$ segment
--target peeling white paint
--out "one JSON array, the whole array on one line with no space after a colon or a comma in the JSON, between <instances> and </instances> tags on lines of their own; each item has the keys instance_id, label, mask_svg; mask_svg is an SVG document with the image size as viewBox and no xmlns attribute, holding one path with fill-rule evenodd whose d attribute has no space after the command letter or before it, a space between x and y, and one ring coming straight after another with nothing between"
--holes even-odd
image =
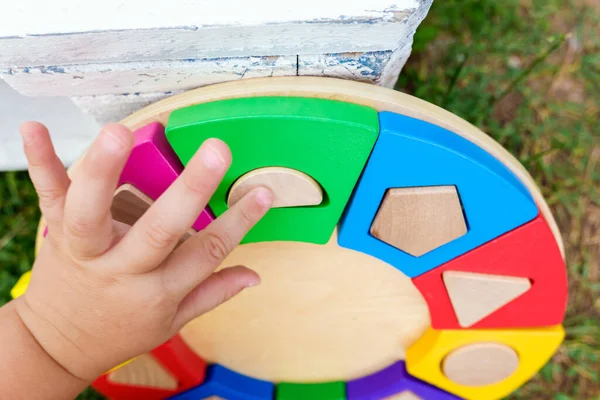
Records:
<instances>
[{"instance_id":1,"label":"peeling white paint","mask_svg":"<svg viewBox=\"0 0 600 400\"><path fill-rule=\"evenodd\" d=\"M162 92L186 90L215 83L247 78L295 75L297 70L297 56L287 56L285 57L254 57L215 59L191 61L177 61L91 64L48 68L44 67L20 68L11 69L3 75L3 79L19 92L28 96L85 96L103 94Z\"/></svg>"},{"instance_id":2,"label":"peeling white paint","mask_svg":"<svg viewBox=\"0 0 600 400\"><path fill-rule=\"evenodd\" d=\"M349 0L339 1L307 0L300 1L284 0L275 1L270 0L124 0L83 1L79 0L32 0L28 1L5 1L0 16L0 36L18 36L115 30L152 29L179 27L194 28L219 25L258 25L299 21L331 21L348 22L364 20L374 20L385 21L394 18L394 12L414 9L419 6L419 0Z\"/></svg>"},{"instance_id":3,"label":"peeling white paint","mask_svg":"<svg viewBox=\"0 0 600 400\"><path fill-rule=\"evenodd\" d=\"M324 76L372 83L389 88L393 88L397 80L399 73L410 55L411 50L412 38L411 41L405 46L395 51L368 53L355 53L333 54L310 56L300 56L298 62L299 66L298 75L305 76Z\"/></svg>"},{"instance_id":4,"label":"peeling white paint","mask_svg":"<svg viewBox=\"0 0 600 400\"><path fill-rule=\"evenodd\" d=\"M377 84L384 87L394 88L397 82L400 73L411 54L413 38L411 36L409 41L405 46L394 51L386 65L383 66L383 69L381 74L377 80Z\"/></svg>"},{"instance_id":5,"label":"peeling white paint","mask_svg":"<svg viewBox=\"0 0 600 400\"><path fill-rule=\"evenodd\" d=\"M298 75L305 76L327 76L366 82L374 82L379 79L383 69L390 59L393 51L387 51L383 52L331 54L307 56L299 56L299 63Z\"/></svg>"},{"instance_id":6,"label":"peeling white paint","mask_svg":"<svg viewBox=\"0 0 600 400\"><path fill-rule=\"evenodd\" d=\"M402 47L406 38L411 35L427 12L433 0L360 0L334 1L310 0L299 2L263 0L256 1L174 0L82 2L78 0L39 1L13 2L3 5L0 17L0 68L77 65L91 63L150 61L257 56L327 54L332 53L385 51Z\"/></svg>"},{"instance_id":7,"label":"peeling white paint","mask_svg":"<svg viewBox=\"0 0 600 400\"><path fill-rule=\"evenodd\" d=\"M298 75L305 76L325 76L368 82L392 88L396 81L399 71L405 63L410 51L410 45L395 52L367 53L352 53L304 56L298 58ZM72 97L73 102L87 114L92 116L101 124L118 121L150 104L175 94L171 92L128 94L124 95L112 94ZM294 71L286 70L286 75L296 75L295 60L294 56ZM397 66L390 66L390 63L397 63Z\"/></svg>"},{"instance_id":8,"label":"peeling white paint","mask_svg":"<svg viewBox=\"0 0 600 400\"><path fill-rule=\"evenodd\" d=\"M94 32L78 34L27 36L23 38L0 38L0 68L43 66L60 66L76 64L197 59L259 56L323 54L329 53L385 51L400 47L405 38L414 32L416 25L400 22L392 23L386 22L374 24L343 24L321 23L316 24L298 23L254 26L217 27L204 27L197 30L175 29L162 29Z\"/></svg>"}]
</instances>

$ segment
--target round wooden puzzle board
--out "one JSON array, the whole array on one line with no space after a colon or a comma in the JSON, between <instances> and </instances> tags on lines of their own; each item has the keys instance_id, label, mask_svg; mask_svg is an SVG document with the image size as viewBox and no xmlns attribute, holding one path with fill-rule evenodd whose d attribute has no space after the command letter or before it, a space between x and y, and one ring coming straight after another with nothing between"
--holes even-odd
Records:
<instances>
[{"instance_id":1,"label":"round wooden puzzle board","mask_svg":"<svg viewBox=\"0 0 600 400\"><path fill-rule=\"evenodd\" d=\"M244 264L258 271L264 282L259 288L251 289L215 310L193 321L180 332L183 340L209 363L217 363L246 375L274 382L347 381L376 372L405 356L405 350L430 326L427 305L411 280L395 268L376 258L337 245L337 231L325 246L296 242L265 242L239 246L222 265L226 266ZM226 99L261 96L312 97L343 101L369 106L379 111L390 111L441 126L469 140L498 159L518 177L528 189L552 231L564 257L562 242L555 221L538 187L523 166L499 144L478 129L451 113L408 95L375 86L329 78L280 78L254 79L215 85L195 90L163 100L127 117L122 123L134 131L154 121L166 125L171 111L196 104ZM42 218L39 226L36 253L42 243L45 223Z\"/></svg>"}]
</instances>

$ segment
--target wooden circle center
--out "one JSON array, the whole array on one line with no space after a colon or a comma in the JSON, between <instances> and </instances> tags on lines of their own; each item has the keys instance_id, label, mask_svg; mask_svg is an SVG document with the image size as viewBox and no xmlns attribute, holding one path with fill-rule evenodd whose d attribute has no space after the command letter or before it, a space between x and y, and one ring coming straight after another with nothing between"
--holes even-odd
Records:
<instances>
[{"instance_id":1,"label":"wooden circle center","mask_svg":"<svg viewBox=\"0 0 600 400\"><path fill-rule=\"evenodd\" d=\"M183 339L209 363L217 363L243 374L274 382L312 382L355 379L378 371L405 357L405 349L422 335L429 325L429 313L426 303L409 278L385 262L365 254L340 247L335 233L327 245L319 245L297 242L273 242L255 243L239 246L225 261L222 266L244 265L257 271L263 280L260 286L248 289L228 302L189 323L181 332Z\"/></svg>"}]
</instances>

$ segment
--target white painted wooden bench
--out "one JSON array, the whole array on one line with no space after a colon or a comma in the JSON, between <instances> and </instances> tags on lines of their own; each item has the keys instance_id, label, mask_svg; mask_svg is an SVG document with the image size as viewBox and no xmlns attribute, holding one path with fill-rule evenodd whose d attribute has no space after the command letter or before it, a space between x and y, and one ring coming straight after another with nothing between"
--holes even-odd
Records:
<instances>
[{"instance_id":1,"label":"white painted wooden bench","mask_svg":"<svg viewBox=\"0 0 600 400\"><path fill-rule=\"evenodd\" d=\"M24 168L25 164L15 127L25 119L40 119L52 128L57 148L65 164L72 162L93 137L100 124L119 120L146 105L172 94L213 83L254 77L296 75L329 76L369 82L392 88L400 71L410 54L414 32L426 14L433 0L306 0L295 2L288 0L104 0L100 2L83 2L79 0L31 1L4 3L0 17L0 76L10 87L0 85L0 170Z\"/></svg>"}]
</instances>

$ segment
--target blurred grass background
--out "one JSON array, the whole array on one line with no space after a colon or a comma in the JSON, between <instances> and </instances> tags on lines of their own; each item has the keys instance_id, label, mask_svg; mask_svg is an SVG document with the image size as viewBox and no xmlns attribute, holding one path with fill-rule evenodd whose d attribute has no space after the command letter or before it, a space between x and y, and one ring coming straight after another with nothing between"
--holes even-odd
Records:
<instances>
[{"instance_id":1,"label":"blurred grass background","mask_svg":"<svg viewBox=\"0 0 600 400\"><path fill-rule=\"evenodd\" d=\"M396 88L438 105L473 123L496 139L518 158L531 173L542 190L555 215L565 241L570 285L570 296L565 325L567 336L559 351L540 373L509 398L513 399L600 400L600 50L600 0L435 0L431 10L415 36L413 54L403 71ZM32 266L35 234L39 215L36 196L26 172L0 172L0 305L10 300L10 290L20 275ZM79 399L101 399L89 389Z\"/></svg>"}]
</instances>

